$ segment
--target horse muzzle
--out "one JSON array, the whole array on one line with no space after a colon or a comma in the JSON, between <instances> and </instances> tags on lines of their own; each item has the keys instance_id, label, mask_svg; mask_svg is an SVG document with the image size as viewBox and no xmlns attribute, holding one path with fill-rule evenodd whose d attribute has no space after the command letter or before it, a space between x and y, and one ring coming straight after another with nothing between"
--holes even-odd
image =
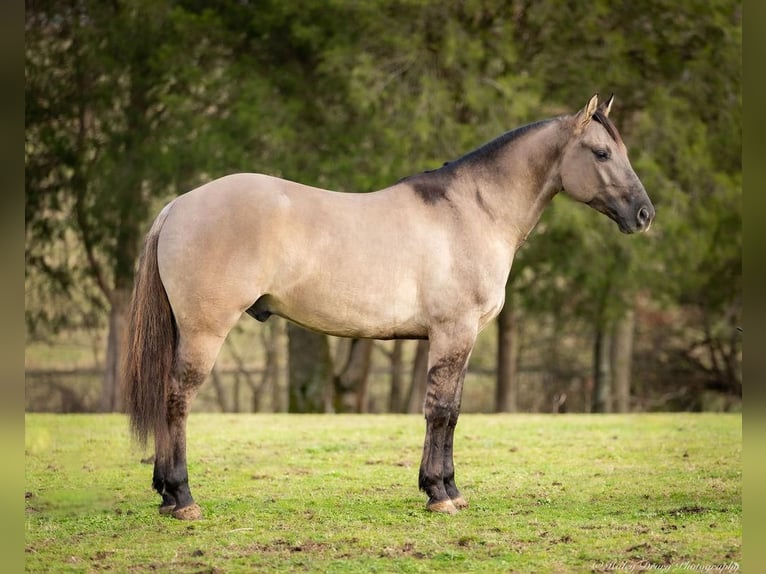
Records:
<instances>
[{"instance_id":1,"label":"horse muzzle","mask_svg":"<svg viewBox=\"0 0 766 574\"><path fill-rule=\"evenodd\" d=\"M606 215L615 222L622 233L629 234L647 231L650 227L655 215L655 209L651 202L647 198L642 201L634 202L621 201L615 198L609 198L605 200L601 198L595 198L587 203L592 208Z\"/></svg>"}]
</instances>

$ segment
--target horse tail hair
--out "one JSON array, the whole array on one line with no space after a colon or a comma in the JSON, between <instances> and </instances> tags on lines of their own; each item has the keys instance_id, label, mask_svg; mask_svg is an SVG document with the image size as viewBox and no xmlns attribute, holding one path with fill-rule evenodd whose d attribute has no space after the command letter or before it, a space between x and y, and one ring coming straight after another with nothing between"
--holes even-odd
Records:
<instances>
[{"instance_id":1,"label":"horse tail hair","mask_svg":"<svg viewBox=\"0 0 766 574\"><path fill-rule=\"evenodd\" d=\"M128 329L125 339L122 367L122 387L125 408L130 420L131 430L141 446L146 447L149 435L153 431L158 442L170 440L167 431L167 411L166 400L169 380L173 374L178 337L177 327L170 303L159 273L157 258L157 249L160 232L170 210L172 202L160 212L146 236L136 272L132 298L128 313Z\"/></svg>"}]
</instances>

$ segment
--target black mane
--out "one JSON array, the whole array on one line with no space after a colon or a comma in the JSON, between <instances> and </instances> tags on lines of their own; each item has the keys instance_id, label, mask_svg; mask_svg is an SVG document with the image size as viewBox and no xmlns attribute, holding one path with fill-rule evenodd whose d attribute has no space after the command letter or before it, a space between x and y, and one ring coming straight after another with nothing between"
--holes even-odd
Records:
<instances>
[{"instance_id":1,"label":"black mane","mask_svg":"<svg viewBox=\"0 0 766 574\"><path fill-rule=\"evenodd\" d=\"M427 204L435 204L442 200L449 201L447 195L451 182L454 178L458 167L467 166L493 159L510 144L528 133L538 129L552 121L551 118L531 123L511 130L458 158L452 161L445 162L442 167L422 172L402 178L397 183L409 183L413 188L416 194Z\"/></svg>"},{"instance_id":2,"label":"black mane","mask_svg":"<svg viewBox=\"0 0 766 574\"><path fill-rule=\"evenodd\" d=\"M507 146L531 131L535 131L554 120L549 119L545 119L522 126L506 132L476 149L464 155L452 162L448 162L445 166L468 164L487 159L492 159Z\"/></svg>"}]
</instances>

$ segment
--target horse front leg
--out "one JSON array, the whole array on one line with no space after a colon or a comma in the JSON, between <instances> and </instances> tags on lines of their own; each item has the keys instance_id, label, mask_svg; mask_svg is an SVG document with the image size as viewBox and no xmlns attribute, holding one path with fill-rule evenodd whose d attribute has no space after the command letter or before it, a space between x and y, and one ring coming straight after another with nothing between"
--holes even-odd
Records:
<instances>
[{"instance_id":1,"label":"horse front leg","mask_svg":"<svg viewBox=\"0 0 766 574\"><path fill-rule=\"evenodd\" d=\"M457 419L460 401L458 396L475 337L469 339L456 337L453 331L449 336L432 336L430 339L428 376L424 410L426 421L426 433L419 475L419 487L429 496L426 506L428 510L453 514L458 510L453 498L464 507L465 505L454 483L454 466L452 462L452 449L454 429Z\"/></svg>"},{"instance_id":2,"label":"horse front leg","mask_svg":"<svg viewBox=\"0 0 766 574\"><path fill-rule=\"evenodd\" d=\"M443 475L444 475L444 484L447 495L458 510L464 509L468 507L468 502L461 494L455 482L455 472L453 458L454 433L460 412L463 385L467 369L465 367L461 373L450 419L447 428L445 443Z\"/></svg>"}]
</instances>

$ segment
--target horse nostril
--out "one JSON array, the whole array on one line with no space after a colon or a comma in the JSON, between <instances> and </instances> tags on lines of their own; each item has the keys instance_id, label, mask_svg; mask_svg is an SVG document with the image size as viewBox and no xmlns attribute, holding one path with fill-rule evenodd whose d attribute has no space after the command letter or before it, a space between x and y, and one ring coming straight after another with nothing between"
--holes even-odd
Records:
<instances>
[{"instance_id":1,"label":"horse nostril","mask_svg":"<svg viewBox=\"0 0 766 574\"><path fill-rule=\"evenodd\" d=\"M641 207L637 214L637 219L639 226L643 228L649 222L650 218L649 210L645 207Z\"/></svg>"}]
</instances>

